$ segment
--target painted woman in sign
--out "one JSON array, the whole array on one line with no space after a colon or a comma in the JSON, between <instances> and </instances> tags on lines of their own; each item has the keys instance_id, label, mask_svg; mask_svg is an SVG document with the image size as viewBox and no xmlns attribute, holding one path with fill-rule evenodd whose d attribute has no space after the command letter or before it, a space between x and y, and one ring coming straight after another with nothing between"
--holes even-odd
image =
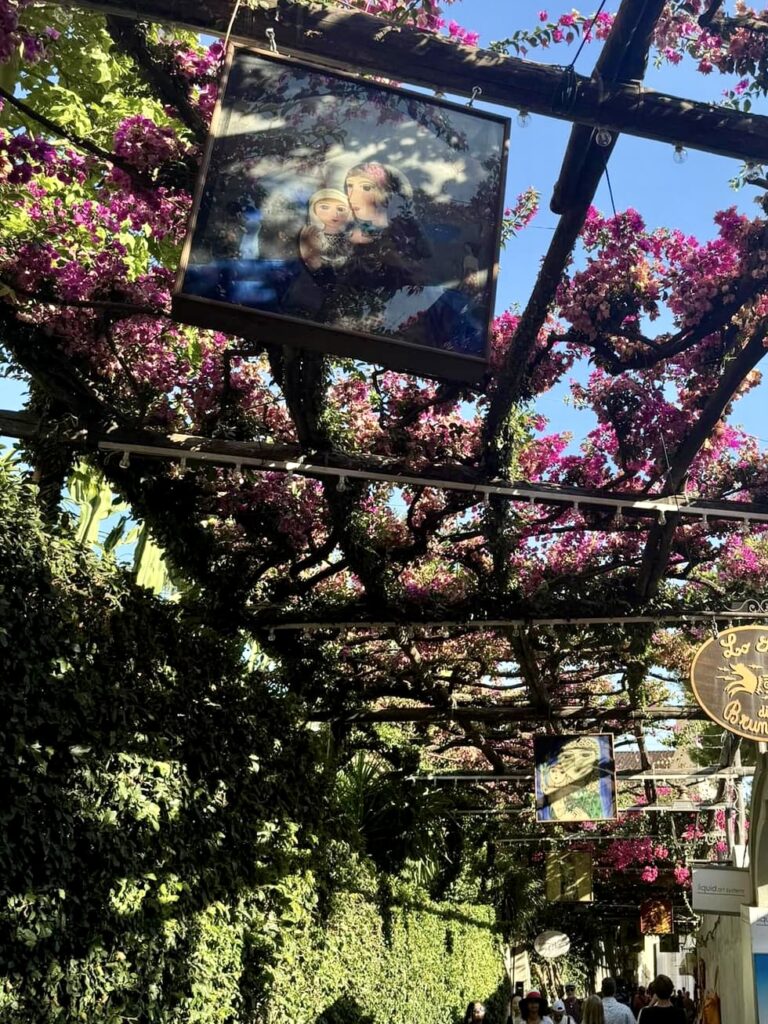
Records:
<instances>
[{"instance_id":1,"label":"painted woman in sign","mask_svg":"<svg viewBox=\"0 0 768 1024\"><path fill-rule=\"evenodd\" d=\"M374 333L393 332L403 319L400 307L421 290L426 282L424 264L431 252L413 211L413 191L405 175L390 165L373 160L352 165L344 176L344 192L353 218L349 228L350 256L337 271L337 287L323 308L321 321L331 325Z\"/></svg>"},{"instance_id":2,"label":"painted woman in sign","mask_svg":"<svg viewBox=\"0 0 768 1024\"><path fill-rule=\"evenodd\" d=\"M566 742L559 751L540 766L539 790L543 800L543 806L549 810L549 820L577 821L602 819L606 817L601 797L600 787L601 771L600 764L601 754L599 742L595 737L580 737Z\"/></svg>"},{"instance_id":3,"label":"painted woman in sign","mask_svg":"<svg viewBox=\"0 0 768 1024\"><path fill-rule=\"evenodd\" d=\"M354 247L354 264L350 269L358 286L394 290L405 287L419 287L423 282L421 264L431 253L413 211L413 192L407 177L391 165L370 161L355 165L346 173L344 186L355 221L350 237Z\"/></svg>"}]
</instances>

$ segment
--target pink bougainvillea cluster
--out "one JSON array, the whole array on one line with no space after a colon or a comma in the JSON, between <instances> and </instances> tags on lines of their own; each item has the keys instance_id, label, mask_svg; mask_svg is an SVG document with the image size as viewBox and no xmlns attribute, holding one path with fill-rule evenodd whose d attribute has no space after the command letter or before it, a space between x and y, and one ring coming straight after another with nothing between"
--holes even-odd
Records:
<instances>
[{"instance_id":1,"label":"pink bougainvillea cluster","mask_svg":"<svg viewBox=\"0 0 768 1024\"><path fill-rule=\"evenodd\" d=\"M29 63L34 63L41 59L49 45L58 39L59 33L54 27L47 27L40 32L30 31L20 25L20 16L24 9L31 5L31 0L1 0L0 5L0 65L19 58Z\"/></svg>"},{"instance_id":2,"label":"pink bougainvillea cluster","mask_svg":"<svg viewBox=\"0 0 768 1024\"><path fill-rule=\"evenodd\" d=\"M479 34L463 27L454 20L449 20L444 17L438 5L427 0L421 0L410 7L414 25L424 31L438 33L443 32L454 41L469 46L478 46ZM386 17L401 16L404 8L402 0L352 0L352 5L365 10L369 14ZM443 0L444 3L451 4L455 0Z\"/></svg>"}]
</instances>

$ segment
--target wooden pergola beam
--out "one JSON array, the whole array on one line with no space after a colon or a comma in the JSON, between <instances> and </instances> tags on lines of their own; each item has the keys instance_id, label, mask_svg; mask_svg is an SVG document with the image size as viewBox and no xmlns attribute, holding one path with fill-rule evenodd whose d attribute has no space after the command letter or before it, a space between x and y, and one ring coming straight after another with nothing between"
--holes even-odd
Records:
<instances>
[{"instance_id":1,"label":"wooden pergola beam","mask_svg":"<svg viewBox=\"0 0 768 1024\"><path fill-rule=\"evenodd\" d=\"M650 778L660 781L672 780L685 781L729 780L755 776L755 767L725 768L714 766L697 769L652 769L648 771L637 771L633 769L620 769L616 771L617 778L629 781L643 781ZM470 772L419 773L408 777L407 781L436 783L445 782L489 782L529 780L533 778L533 770L516 770L499 774L488 772ZM715 801L720 802L723 797L717 797Z\"/></svg>"},{"instance_id":2,"label":"wooden pergola beam","mask_svg":"<svg viewBox=\"0 0 768 1024\"><path fill-rule=\"evenodd\" d=\"M526 394L530 369L540 334L556 296L615 141L617 136L612 134L608 148L604 150L597 146L591 132L578 123L573 127L550 207L561 216L541 265L540 271L503 362L497 385L490 402L485 427L486 449L484 459L486 469L496 476L508 464L514 442L508 434L509 417L513 408ZM597 67L589 81L598 84L604 95L611 95L622 84L616 79L626 67L630 74L644 68L650 44L650 32L658 17L661 0L644 3L633 0L622 0L612 28L600 54ZM568 78L571 92L576 90L573 68L562 73ZM604 82L601 68L611 77Z\"/></svg>"},{"instance_id":3,"label":"wooden pergola beam","mask_svg":"<svg viewBox=\"0 0 768 1024\"><path fill-rule=\"evenodd\" d=\"M492 722L504 720L532 723L545 722L550 719L562 722L583 720L631 722L641 720L706 720L706 714L697 706L660 706L636 710L630 707L610 708L590 708L583 706L576 706L554 709L546 716L539 707L514 705L478 706L460 705L449 709L429 707L390 707L345 713L331 712L315 712L310 716L313 721L343 721L347 723L371 724L384 722L434 724L452 720L458 722Z\"/></svg>"},{"instance_id":4,"label":"wooden pergola beam","mask_svg":"<svg viewBox=\"0 0 768 1024\"><path fill-rule=\"evenodd\" d=\"M588 78L565 70L466 46L357 11L298 4L282 0L258 7L227 0L210 0L196 6L182 0L59 0L60 6L91 9L106 15L175 25L211 35L225 36L230 25L232 41L268 49L267 29L274 30L279 52L344 70L380 74L390 78L466 96L479 86L484 101L581 124L749 161L768 162L768 117L742 113L645 89L635 82L606 84L599 76Z\"/></svg>"},{"instance_id":5,"label":"wooden pergola beam","mask_svg":"<svg viewBox=\"0 0 768 1024\"><path fill-rule=\"evenodd\" d=\"M317 478L346 476L398 485L476 492L479 500L489 495L504 497L510 500L567 508L579 504L580 509L615 514L620 511L624 517L657 517L662 513L768 523L768 505L761 503L686 498L683 494L660 497L522 481L488 478L478 468L457 463L435 464L414 469L405 463L372 455L360 456L336 452L305 452L299 445L233 441L186 434L170 434L117 428L107 433L95 434L82 430L68 436L60 434L57 439L81 451L126 452L135 457L246 468L262 471L279 471ZM40 428L39 421L24 411L0 410L0 435L34 440Z\"/></svg>"},{"instance_id":6,"label":"wooden pergola beam","mask_svg":"<svg viewBox=\"0 0 768 1024\"><path fill-rule=\"evenodd\" d=\"M600 81L610 90L620 84L638 83L644 76L653 31L664 6L666 0L654 0L643 4L623 3L618 11L608 41L601 51L591 78ZM582 124L574 124L550 205L552 212L562 214L590 199L594 193L593 176L601 177L619 136L612 133L607 147L598 143L595 130Z\"/></svg>"}]
</instances>

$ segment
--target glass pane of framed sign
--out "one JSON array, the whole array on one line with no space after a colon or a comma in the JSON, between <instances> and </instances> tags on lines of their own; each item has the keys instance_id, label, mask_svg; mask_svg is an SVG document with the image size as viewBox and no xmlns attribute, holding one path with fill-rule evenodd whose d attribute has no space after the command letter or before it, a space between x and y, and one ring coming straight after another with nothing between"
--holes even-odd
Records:
<instances>
[{"instance_id":1,"label":"glass pane of framed sign","mask_svg":"<svg viewBox=\"0 0 768 1024\"><path fill-rule=\"evenodd\" d=\"M536 822L562 822L611 820L617 818L616 775L613 736L609 734L560 736L538 735L534 737Z\"/></svg>"},{"instance_id":2,"label":"glass pane of framed sign","mask_svg":"<svg viewBox=\"0 0 768 1024\"><path fill-rule=\"evenodd\" d=\"M174 296L174 315L182 321L264 341L321 350L427 376L477 383L486 373L500 238L509 120L483 111L318 68L300 61L231 48L197 191Z\"/></svg>"}]
</instances>

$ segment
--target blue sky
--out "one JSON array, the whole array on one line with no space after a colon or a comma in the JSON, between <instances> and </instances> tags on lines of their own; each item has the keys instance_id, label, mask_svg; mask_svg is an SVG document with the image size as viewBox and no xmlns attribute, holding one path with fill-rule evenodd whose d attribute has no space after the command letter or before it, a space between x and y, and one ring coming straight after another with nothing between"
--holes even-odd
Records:
<instances>
[{"instance_id":1,"label":"blue sky","mask_svg":"<svg viewBox=\"0 0 768 1024\"><path fill-rule=\"evenodd\" d=\"M741 162L692 151L682 165L674 163L672 146L622 135L608 164L617 210L632 206L640 212L649 227L673 226L702 240L716 236L713 215L716 211L734 205L751 217L757 214L754 198L758 191L749 187L737 192L728 183L738 173ZM541 192L541 209L531 224L502 254L496 311L526 302L558 218L549 211L549 202L571 129L568 123L534 115L525 129L518 127L515 110L510 112L512 126L507 188L508 202L531 184ZM569 3L549 4L542 0L459 0L444 11L469 30L479 31L481 47L511 35L514 30L538 25L538 12L545 9L552 20L573 9ZM706 102L720 102L727 86L738 81L716 74L704 77L690 60L677 67L654 68L651 62L644 82L649 88ZM576 444L594 422L590 412L577 412L563 403L568 387L562 386L538 399L535 407L550 419L550 429L573 430ZM734 421L768 443L768 426L765 422L766 383L761 384L735 406ZM577 48L560 45L546 50L530 50L529 58L567 66ZM598 56L600 43L586 43L575 66L578 73L589 75ZM604 178L595 197L595 204L602 212L610 212L610 197ZM604 10L616 11L619 0L609 0ZM581 366L571 375L583 378L589 369ZM578 9L591 14L596 7L586 5Z\"/></svg>"}]
</instances>

